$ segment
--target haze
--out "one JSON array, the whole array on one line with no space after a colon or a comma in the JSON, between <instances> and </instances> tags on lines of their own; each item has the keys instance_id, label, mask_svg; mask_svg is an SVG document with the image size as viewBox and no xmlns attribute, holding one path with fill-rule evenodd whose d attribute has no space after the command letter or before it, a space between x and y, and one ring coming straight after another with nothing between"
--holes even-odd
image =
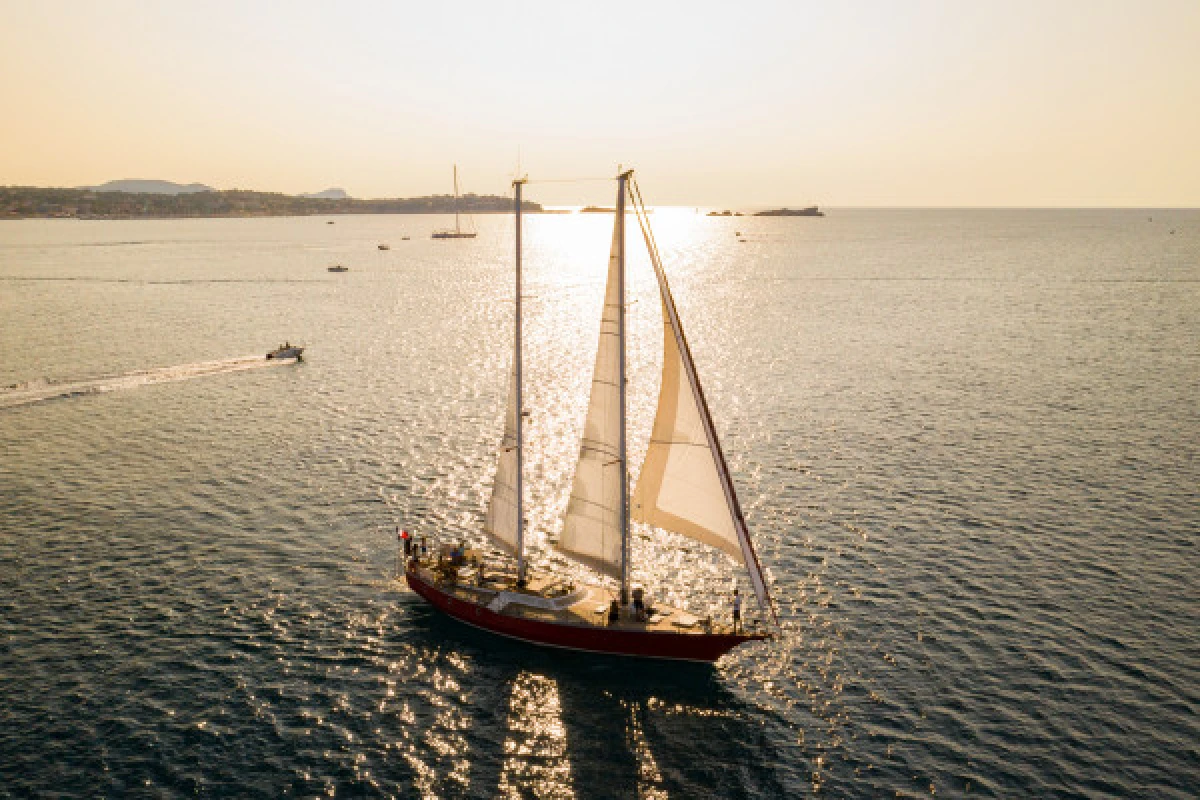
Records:
<instances>
[{"instance_id":1,"label":"haze","mask_svg":"<svg viewBox=\"0 0 1200 800\"><path fill-rule=\"evenodd\" d=\"M0 184L79 186L119 178L152 178L293 193L338 186L361 198L445 193L456 161L471 192L504 194L516 165L538 178L609 177L618 163L634 165L651 203L731 207L817 203L833 206L1198 206L1200 193L1200 4L1193 0L1146 2L1041 2L535 3L34 3L0 2ZM543 203L591 202L612 193L605 185L545 184L530 190Z\"/></svg>"}]
</instances>

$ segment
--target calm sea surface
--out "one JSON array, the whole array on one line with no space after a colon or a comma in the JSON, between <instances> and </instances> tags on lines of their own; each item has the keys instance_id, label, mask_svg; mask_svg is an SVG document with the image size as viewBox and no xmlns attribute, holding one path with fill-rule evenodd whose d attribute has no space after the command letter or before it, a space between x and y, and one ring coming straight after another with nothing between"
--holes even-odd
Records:
<instances>
[{"instance_id":1,"label":"calm sea surface","mask_svg":"<svg viewBox=\"0 0 1200 800\"><path fill-rule=\"evenodd\" d=\"M826 219L706 218L686 209L652 217L697 361L785 627L782 641L740 648L711 670L631 663L540 650L473 631L438 615L392 580L397 528L478 543L502 419L512 311L511 218L481 217L476 241L430 241L436 217L403 216L165 221L7 221L0 231L0 796L621 797L1196 797L1200 775L1200 211L833 211ZM527 217L528 471L534 558L542 569L586 577L550 549L568 493L594 356L611 216ZM721 615L737 571L701 547L638 531L635 575L653 595ZM636 466L653 416L662 321L650 273L631 235L631 434ZM269 364L260 356L285 340L308 344L304 364Z\"/></svg>"}]
</instances>

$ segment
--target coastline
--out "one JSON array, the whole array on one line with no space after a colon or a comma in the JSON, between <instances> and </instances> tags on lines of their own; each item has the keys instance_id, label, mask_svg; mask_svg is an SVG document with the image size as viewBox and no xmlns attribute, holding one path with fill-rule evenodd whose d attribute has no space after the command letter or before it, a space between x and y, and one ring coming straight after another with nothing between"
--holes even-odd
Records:
<instances>
[{"instance_id":1,"label":"coastline","mask_svg":"<svg viewBox=\"0 0 1200 800\"><path fill-rule=\"evenodd\" d=\"M436 195L408 198L319 198L235 189L170 194L147 192L99 191L89 189L0 186L0 219L45 218L97 219L102 220L311 216L362 214L466 214L511 213L513 200L504 196L467 194L456 199L451 195ZM527 201L522 204L526 213L542 212L541 204Z\"/></svg>"}]
</instances>

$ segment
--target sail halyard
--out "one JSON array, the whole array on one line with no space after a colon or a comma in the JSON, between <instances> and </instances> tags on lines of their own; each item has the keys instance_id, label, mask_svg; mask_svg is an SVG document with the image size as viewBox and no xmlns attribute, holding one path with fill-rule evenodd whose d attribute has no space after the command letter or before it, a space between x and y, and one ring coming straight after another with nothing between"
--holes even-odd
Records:
<instances>
[{"instance_id":1,"label":"sail halyard","mask_svg":"<svg viewBox=\"0 0 1200 800\"><path fill-rule=\"evenodd\" d=\"M524 552L523 456L523 420L524 416L522 358L522 196L523 180L515 179L513 183L515 196L515 302L514 329L514 356L516 467L516 537L517 577L519 582L525 580L526 566Z\"/></svg>"},{"instance_id":2,"label":"sail halyard","mask_svg":"<svg viewBox=\"0 0 1200 800\"><path fill-rule=\"evenodd\" d=\"M632 174L632 169L619 175L615 220L617 243L619 370L619 396L620 400L619 443L620 499L621 553L620 595L622 604L629 602L630 582L630 534L627 445L627 389L626 372L625 237L625 205L627 193L627 184Z\"/></svg>"},{"instance_id":3,"label":"sail halyard","mask_svg":"<svg viewBox=\"0 0 1200 800\"><path fill-rule=\"evenodd\" d=\"M505 417L505 427L498 458L492 493L485 519L484 529L501 549L516 557L518 580L525 578L523 487L523 401L522 350L522 269L521 189L524 181L514 181L515 195L515 287L514 350Z\"/></svg>"},{"instance_id":4,"label":"sail halyard","mask_svg":"<svg viewBox=\"0 0 1200 800\"><path fill-rule=\"evenodd\" d=\"M719 548L745 565L760 606L768 610L778 624L769 591L750 537L677 310L638 191L634 183L634 206L659 287L664 317L664 345L662 387L650 442L634 496L634 514L637 519Z\"/></svg>"}]
</instances>

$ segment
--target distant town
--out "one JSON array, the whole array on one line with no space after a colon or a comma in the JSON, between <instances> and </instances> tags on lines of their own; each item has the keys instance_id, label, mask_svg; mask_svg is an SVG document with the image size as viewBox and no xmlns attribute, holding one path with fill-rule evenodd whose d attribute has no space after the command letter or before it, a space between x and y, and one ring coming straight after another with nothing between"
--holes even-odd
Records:
<instances>
[{"instance_id":1,"label":"distant town","mask_svg":"<svg viewBox=\"0 0 1200 800\"><path fill-rule=\"evenodd\" d=\"M166 181L112 181L101 186L72 188L0 186L0 219L42 218L125 219L208 217L248 217L371 214L418 214L451 213L455 212L455 199L451 194L409 198L360 199L349 197L339 188L306 195L292 195L244 190L216 190L200 184L177 184ZM501 196L467 194L458 197L458 210L467 213L499 213L512 211L513 199ZM542 212L541 204L525 201L522 209L532 212Z\"/></svg>"}]
</instances>

